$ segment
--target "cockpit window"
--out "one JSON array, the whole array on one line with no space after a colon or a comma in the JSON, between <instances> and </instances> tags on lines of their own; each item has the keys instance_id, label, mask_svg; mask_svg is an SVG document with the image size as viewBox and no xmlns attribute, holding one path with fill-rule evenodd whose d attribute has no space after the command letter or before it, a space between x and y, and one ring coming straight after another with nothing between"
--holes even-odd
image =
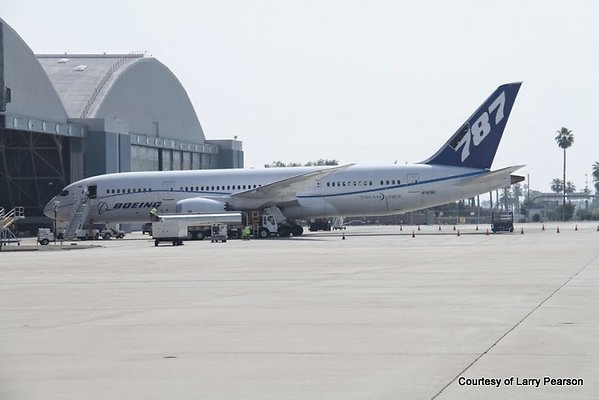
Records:
<instances>
[{"instance_id":1,"label":"cockpit window","mask_svg":"<svg viewBox=\"0 0 599 400\"><path fill-rule=\"evenodd\" d=\"M59 195L59 196L64 197L64 196L68 196L69 192L68 190L63 190Z\"/></svg>"}]
</instances>

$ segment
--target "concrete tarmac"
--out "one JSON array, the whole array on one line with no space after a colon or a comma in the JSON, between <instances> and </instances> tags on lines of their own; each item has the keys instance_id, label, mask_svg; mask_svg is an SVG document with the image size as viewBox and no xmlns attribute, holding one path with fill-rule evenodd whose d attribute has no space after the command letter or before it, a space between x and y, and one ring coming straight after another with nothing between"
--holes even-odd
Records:
<instances>
[{"instance_id":1,"label":"concrete tarmac","mask_svg":"<svg viewBox=\"0 0 599 400\"><path fill-rule=\"evenodd\" d=\"M123 240L97 241L100 246L77 251L0 252L0 399L508 399L595 399L599 392L599 234L596 223L560 226L531 224L518 225L514 234L485 235L486 227L459 226L460 236L450 226L438 227L368 227L348 227L344 241L339 232L309 233L299 238L241 241L213 244L208 241L186 242L183 247L155 246L147 237L134 233Z\"/></svg>"}]
</instances>

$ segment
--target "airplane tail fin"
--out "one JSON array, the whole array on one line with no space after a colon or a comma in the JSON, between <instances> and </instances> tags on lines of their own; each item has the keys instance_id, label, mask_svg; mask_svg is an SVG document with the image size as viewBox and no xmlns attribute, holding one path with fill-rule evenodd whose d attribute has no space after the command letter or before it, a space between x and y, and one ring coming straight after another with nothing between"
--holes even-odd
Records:
<instances>
[{"instance_id":1,"label":"airplane tail fin","mask_svg":"<svg viewBox=\"0 0 599 400\"><path fill-rule=\"evenodd\" d=\"M421 163L426 164L431 164L457 166L485 169L490 169L508 119L522 82L515 82L499 86L491 95L438 151L430 158Z\"/></svg>"}]
</instances>

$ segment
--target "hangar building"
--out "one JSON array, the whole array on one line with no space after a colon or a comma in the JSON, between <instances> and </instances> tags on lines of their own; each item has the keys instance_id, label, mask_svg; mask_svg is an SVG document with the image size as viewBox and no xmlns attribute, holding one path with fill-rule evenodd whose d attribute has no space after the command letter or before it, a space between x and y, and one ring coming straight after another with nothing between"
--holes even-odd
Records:
<instances>
[{"instance_id":1,"label":"hangar building","mask_svg":"<svg viewBox=\"0 0 599 400\"><path fill-rule=\"evenodd\" d=\"M0 206L6 210L23 205L27 216L42 216L43 205L69 183L87 177L106 173L131 171L230 168L243 168L242 142L235 140L207 140L187 93L174 74L162 63L141 53L121 54L35 54L11 27L0 19Z\"/></svg>"}]
</instances>

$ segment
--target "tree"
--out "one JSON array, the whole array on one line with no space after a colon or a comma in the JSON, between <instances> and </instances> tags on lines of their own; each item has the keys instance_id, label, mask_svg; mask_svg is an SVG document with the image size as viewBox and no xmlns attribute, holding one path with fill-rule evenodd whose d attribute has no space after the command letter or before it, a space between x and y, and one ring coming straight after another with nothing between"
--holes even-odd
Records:
<instances>
[{"instance_id":1,"label":"tree","mask_svg":"<svg viewBox=\"0 0 599 400\"><path fill-rule=\"evenodd\" d=\"M281 161L272 161L271 163L267 164L264 165L265 168L271 168L290 167L295 167L302 166L302 164L301 163L293 162L285 163Z\"/></svg>"},{"instance_id":2,"label":"tree","mask_svg":"<svg viewBox=\"0 0 599 400\"><path fill-rule=\"evenodd\" d=\"M592 167L592 174L596 192L599 192L599 162L595 162Z\"/></svg>"},{"instance_id":3,"label":"tree","mask_svg":"<svg viewBox=\"0 0 599 400\"><path fill-rule=\"evenodd\" d=\"M574 141L574 137L571 130L569 130L565 127L563 127L557 131L558 134L555 139L559 147L563 149L563 182L567 182L566 179L566 149L572 145ZM563 186L563 191L562 218L565 221L566 203L566 186Z\"/></svg>"},{"instance_id":4,"label":"tree","mask_svg":"<svg viewBox=\"0 0 599 400\"><path fill-rule=\"evenodd\" d=\"M517 184L512 185L512 194L515 201L515 204L516 208L520 209L520 197L522 197L524 193L522 187L520 183L515 183Z\"/></svg>"},{"instance_id":5,"label":"tree","mask_svg":"<svg viewBox=\"0 0 599 400\"><path fill-rule=\"evenodd\" d=\"M511 193L509 188L504 188L503 190L502 188L501 200L502 204L502 208L506 210L510 210L510 207L512 203Z\"/></svg>"},{"instance_id":6,"label":"tree","mask_svg":"<svg viewBox=\"0 0 599 400\"><path fill-rule=\"evenodd\" d=\"M551 189L553 192L560 193L564 192L564 189L563 180L562 180L558 178L554 178L551 182ZM573 193L576 191L576 187L574 183L570 181L569 180L566 184L565 189L565 193Z\"/></svg>"},{"instance_id":7,"label":"tree","mask_svg":"<svg viewBox=\"0 0 599 400\"><path fill-rule=\"evenodd\" d=\"M563 182L562 180L558 178L554 178L551 182L551 188L552 192L558 193L558 194L562 192L563 190Z\"/></svg>"},{"instance_id":8,"label":"tree","mask_svg":"<svg viewBox=\"0 0 599 400\"><path fill-rule=\"evenodd\" d=\"M320 159L316 161L308 161L308 162L303 165L305 166L330 166L339 165L339 161L338 160Z\"/></svg>"},{"instance_id":9,"label":"tree","mask_svg":"<svg viewBox=\"0 0 599 400\"><path fill-rule=\"evenodd\" d=\"M263 165L266 168L273 168L288 167L311 166L328 166L339 165L339 160L320 159L316 161L309 161L303 164L294 162L285 163L281 161L274 161L268 164Z\"/></svg>"}]
</instances>

